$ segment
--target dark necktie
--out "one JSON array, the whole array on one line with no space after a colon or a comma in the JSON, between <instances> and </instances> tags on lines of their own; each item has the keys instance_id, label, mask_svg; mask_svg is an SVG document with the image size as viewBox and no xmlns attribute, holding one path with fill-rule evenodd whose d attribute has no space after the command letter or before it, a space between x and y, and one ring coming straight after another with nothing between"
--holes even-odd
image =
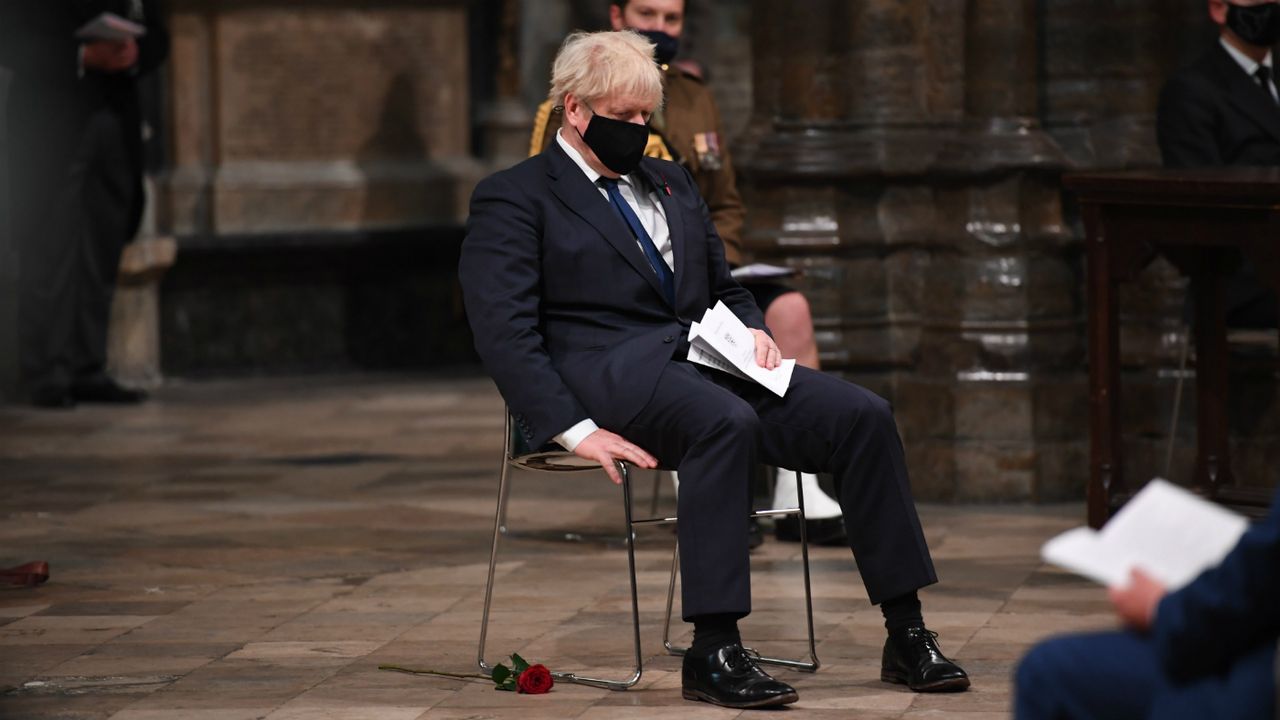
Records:
<instances>
[{"instance_id":1,"label":"dark necktie","mask_svg":"<svg viewBox=\"0 0 1280 720\"><path fill-rule=\"evenodd\" d=\"M1264 65L1259 65L1255 71L1254 76L1259 82L1261 86L1274 103L1276 101L1276 96L1273 91L1272 74L1270 68Z\"/></svg>"},{"instance_id":2,"label":"dark necktie","mask_svg":"<svg viewBox=\"0 0 1280 720\"><path fill-rule=\"evenodd\" d=\"M602 178L598 182L604 187L613 206L619 212L630 228L658 278L665 297L669 304L674 308L674 277L673 272L657 249L652 239L631 207L622 196L618 187L618 179Z\"/></svg>"}]
</instances>

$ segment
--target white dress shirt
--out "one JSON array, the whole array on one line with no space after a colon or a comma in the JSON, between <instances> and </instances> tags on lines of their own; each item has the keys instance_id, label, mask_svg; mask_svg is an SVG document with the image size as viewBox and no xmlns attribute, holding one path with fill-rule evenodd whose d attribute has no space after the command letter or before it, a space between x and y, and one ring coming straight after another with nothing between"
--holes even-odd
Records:
<instances>
[{"instance_id":1,"label":"white dress shirt","mask_svg":"<svg viewBox=\"0 0 1280 720\"><path fill-rule=\"evenodd\" d=\"M622 175L619 179L618 187L623 198L634 211L667 265L674 270L674 258L668 223L656 190L628 175ZM603 200L615 211L606 190L596 182L603 176L588 165L580 153L562 137L563 127L556 134L556 142L583 172L591 183L596 186ZM571 452L575 450L578 444L598 428L593 419L586 418L554 437L554 441Z\"/></svg>"},{"instance_id":2,"label":"white dress shirt","mask_svg":"<svg viewBox=\"0 0 1280 720\"><path fill-rule=\"evenodd\" d=\"M1261 63L1256 62L1233 46L1220 36L1219 41L1226 51L1256 84L1257 80L1254 74L1259 66L1265 66L1270 73L1272 69L1272 55L1269 49ZM1272 73L1271 87L1265 88L1274 100L1280 100L1276 95L1277 91L1275 86L1276 78Z\"/></svg>"}]
</instances>

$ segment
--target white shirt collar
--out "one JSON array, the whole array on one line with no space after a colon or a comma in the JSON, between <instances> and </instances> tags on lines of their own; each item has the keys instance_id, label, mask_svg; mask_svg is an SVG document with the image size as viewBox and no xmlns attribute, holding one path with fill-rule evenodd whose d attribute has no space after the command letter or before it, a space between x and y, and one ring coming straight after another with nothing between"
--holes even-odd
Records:
<instances>
[{"instance_id":1,"label":"white shirt collar","mask_svg":"<svg viewBox=\"0 0 1280 720\"><path fill-rule=\"evenodd\" d=\"M1271 70L1272 66L1272 55L1269 49L1261 63L1256 62L1233 46L1223 37L1220 36L1219 40L1221 45L1245 72L1248 75L1252 78L1260 64Z\"/></svg>"},{"instance_id":2,"label":"white shirt collar","mask_svg":"<svg viewBox=\"0 0 1280 720\"><path fill-rule=\"evenodd\" d=\"M556 141L559 145L574 162L583 172L594 186L602 176L599 172L595 171L585 160L579 151L570 144L562 135L564 128L562 127L556 132ZM618 180L634 187L635 185L629 175L621 175Z\"/></svg>"}]
</instances>

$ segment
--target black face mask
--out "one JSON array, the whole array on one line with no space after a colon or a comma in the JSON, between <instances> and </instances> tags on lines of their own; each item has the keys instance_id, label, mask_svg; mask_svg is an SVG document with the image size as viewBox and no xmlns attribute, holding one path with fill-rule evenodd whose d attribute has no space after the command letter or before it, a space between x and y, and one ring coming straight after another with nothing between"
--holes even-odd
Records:
<instances>
[{"instance_id":1,"label":"black face mask","mask_svg":"<svg viewBox=\"0 0 1280 720\"><path fill-rule=\"evenodd\" d=\"M636 30L636 32L643 36L655 45L655 59L658 64L669 65L679 51L679 39L662 31L656 30Z\"/></svg>"},{"instance_id":2,"label":"black face mask","mask_svg":"<svg viewBox=\"0 0 1280 720\"><path fill-rule=\"evenodd\" d=\"M595 113L593 109L587 106L593 114L585 133L580 134L585 143L608 169L621 175L629 174L637 168L642 157L649 138L649 128L647 124L640 124L608 118Z\"/></svg>"},{"instance_id":3,"label":"black face mask","mask_svg":"<svg viewBox=\"0 0 1280 720\"><path fill-rule=\"evenodd\" d=\"M1244 41L1254 46L1267 47L1274 45L1280 38L1280 6L1275 3L1268 3L1251 6L1241 6L1228 3L1226 26Z\"/></svg>"}]
</instances>

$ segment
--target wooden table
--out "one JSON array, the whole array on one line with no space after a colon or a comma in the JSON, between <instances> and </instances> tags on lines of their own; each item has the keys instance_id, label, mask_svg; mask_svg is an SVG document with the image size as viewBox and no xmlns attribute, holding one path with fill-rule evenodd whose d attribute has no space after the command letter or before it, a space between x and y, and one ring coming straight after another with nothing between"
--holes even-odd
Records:
<instances>
[{"instance_id":1,"label":"wooden table","mask_svg":"<svg viewBox=\"0 0 1280 720\"><path fill-rule=\"evenodd\" d=\"M1280 168L1219 168L1190 170L1156 170L1069 174L1063 184L1077 196L1086 230L1088 273L1088 326L1090 390L1090 476L1087 491L1088 523L1096 529L1131 493L1125 484L1120 419L1119 326L1117 316L1117 284L1132 278L1159 253L1194 279L1197 412L1197 453L1193 479L1199 492L1226 503L1266 506L1271 494L1265 489L1238 486L1232 473L1228 446L1226 330L1222 286L1237 249L1258 269L1258 275L1280 289Z\"/></svg>"}]
</instances>

